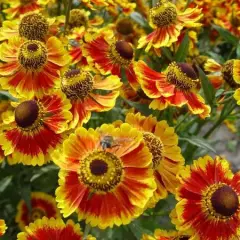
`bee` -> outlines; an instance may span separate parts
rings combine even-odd
[[[132,141],[134,141],[133,138],[120,138],[109,135],[105,135],[101,137],[100,141],[100,145],[104,151],[108,149],[112,149],[115,148],[116,150],[116,151],[122,146],[126,146],[126,144],[130,146]]]
[[[103,136],[100,141],[100,144],[103,150],[106,150],[108,148],[112,148],[120,145],[118,144],[117,144],[113,136],[107,135],[105,136]]]

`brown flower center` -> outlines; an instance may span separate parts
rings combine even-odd
[[[229,186],[226,185],[219,188],[212,194],[211,201],[212,206],[216,213],[217,213],[223,216],[229,217],[236,213],[239,207],[239,201],[237,193]]]
[[[235,89],[235,88],[239,88],[240,86],[240,84],[238,84],[234,81],[233,74],[233,70],[234,60],[232,59],[233,60],[229,60],[224,63],[222,69],[222,74],[223,78],[229,86]]]
[[[128,60],[131,60],[133,57],[134,52],[132,47],[128,42],[121,40],[123,41],[118,41],[116,44],[116,50],[119,54],[122,57]]]
[[[93,160],[90,164],[90,168],[92,173],[93,174],[97,176],[103,175],[107,172],[108,168],[108,166],[106,162],[105,161],[96,159],[97,160]]]
[[[23,103],[19,104],[15,110],[15,120],[18,126],[22,128],[27,128],[33,125],[37,120],[39,116],[39,107],[36,101],[32,100],[28,100],[30,101],[21,102]]]
[[[166,73],[167,79],[169,83],[173,84],[182,91],[189,91],[195,88],[196,88],[199,83],[199,80],[197,79],[197,75],[193,68],[190,64],[184,63],[180,63],[172,62],[168,67],[166,71]]]
[[[92,192],[98,191],[102,192],[106,192],[110,191],[114,188],[120,183],[122,176],[123,172],[122,163],[120,159],[112,153],[104,151],[94,151],[88,155],[81,161],[79,173],[79,179],[86,185],[90,187]]]
[[[114,43],[112,44],[109,51],[109,57],[112,61],[114,64],[118,64],[122,66],[123,67],[128,67],[131,62],[133,59],[134,55],[134,51],[130,43],[129,43],[125,41],[121,40]]]
[[[45,215],[45,213],[42,209],[36,208],[32,210],[30,218],[30,222],[33,222],[38,219],[42,219]]]
[[[46,18],[40,14],[38,13],[32,13],[24,16],[21,21],[19,27],[19,35],[28,39],[29,40],[36,40],[43,41],[45,38],[47,34],[49,29],[49,25]]]
[[[150,10],[150,22],[151,26],[152,24],[158,27],[165,27],[175,22],[177,18],[177,13],[175,5],[167,0],[160,0],[156,5],[156,6],[151,9]]]
[[[189,240],[190,237],[186,236],[181,236],[176,239],[177,240]]]
[[[127,18],[123,18],[125,19],[121,19],[120,22],[119,20],[116,26],[117,32],[118,32],[123,35],[128,35],[134,32],[134,29],[133,24],[131,20]]]
[[[78,9],[72,9],[70,12],[69,25],[70,29],[71,29],[75,27],[87,26],[88,22],[88,18],[86,14],[84,14],[85,12],[84,10]]]
[[[70,69],[64,73],[62,78],[61,81],[61,88],[68,98],[73,100],[85,98],[93,88],[93,77],[90,72],[81,71],[80,69]]]
[[[18,59],[21,65],[26,69],[32,71],[37,71],[39,70],[44,66],[47,61],[47,51],[46,47],[42,42],[35,40],[31,40],[24,42],[20,47],[18,57]]]
[[[152,154],[153,169],[157,169],[163,157],[163,144],[160,139],[153,134],[148,132],[145,132],[143,135],[143,137],[144,141],[149,149],[149,150]]]

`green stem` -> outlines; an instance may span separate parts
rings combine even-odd
[[[182,120],[175,126],[175,131],[177,131],[181,125],[189,116],[190,114],[188,113],[190,112],[186,113]]]
[[[70,13],[71,8],[72,4],[72,0],[68,0],[67,5],[66,12],[66,16],[64,30],[64,36],[66,33],[67,27],[69,23]]]
[[[83,240],[86,240],[88,235],[90,232],[91,228],[90,224],[87,224],[85,227],[84,233]]]
[[[236,106],[236,104],[233,104],[229,109],[225,115],[223,116],[225,117],[221,117],[220,115],[220,117],[217,121],[207,133],[202,137],[207,138],[219,127],[219,126],[229,115],[234,110]]]

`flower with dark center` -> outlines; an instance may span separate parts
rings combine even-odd
[[[149,51],[152,47],[158,49],[165,46],[167,47],[171,46],[172,43],[177,42],[183,28],[196,27],[201,26],[201,24],[196,22],[200,21],[201,16],[201,10],[197,8],[188,8],[184,10],[184,12],[179,11],[175,5],[171,1],[167,0],[159,0],[157,4],[152,8],[150,10],[149,18],[149,22],[150,26],[154,29],[149,35],[141,37],[139,40],[138,48],[146,47],[146,51]]]
[[[134,28],[133,24],[131,20],[127,18],[122,18],[124,19],[119,20],[116,25],[116,28],[117,32],[123,35],[128,35],[133,33],[134,32]]]
[[[215,240],[219,239],[230,240],[236,237],[240,222],[240,183],[240,178],[239,174],[233,174],[229,168],[228,161],[217,156],[214,160],[210,156],[206,156],[195,161],[192,166],[187,166],[180,172],[179,177],[181,184],[178,190],[177,197],[179,201],[176,208],[177,218],[179,222],[177,222],[177,228],[180,226],[186,226],[185,230],[193,233],[193,238],[195,237],[201,239],[211,239]],[[191,207],[191,211],[189,211],[189,207]]]
[[[47,34],[49,29],[49,25],[46,18],[42,15],[38,13],[30,13],[32,14],[28,14],[23,17],[19,25],[19,34],[20,36],[30,40],[36,40],[43,41],[45,38]]]
[[[161,121],[157,122],[156,118],[150,116],[148,117],[142,116],[140,113],[136,114],[129,113],[131,114],[127,114],[125,121],[137,129],[142,132],[145,145],[147,146],[152,155],[152,167],[154,171],[154,175],[157,186],[157,188],[153,196],[148,203],[147,207],[154,207],[159,200],[167,197],[168,192],[175,193],[176,189],[175,187],[179,185],[179,181],[176,176],[178,172],[181,168],[184,163],[184,158],[182,157],[180,148],[177,146],[178,142],[178,138],[176,134],[173,129],[168,125],[166,121]]]
[[[112,44],[111,49],[109,53],[109,57],[111,60],[113,62],[123,67],[128,67],[128,66],[131,62],[132,61],[134,56],[134,52],[132,47],[131,44],[123,40],[119,41],[116,41],[118,42]]]
[[[137,76],[137,82],[139,82],[143,91],[149,98],[153,99],[150,104],[150,108],[162,110],[166,108],[170,105],[177,107],[181,107],[186,104],[187,104],[190,111],[194,114],[199,114],[200,118],[205,118],[209,116],[210,111],[210,107],[205,104],[205,100],[198,94],[198,90],[200,87],[200,81],[197,74],[194,69],[190,64],[184,63],[178,63],[174,62],[170,63],[166,70],[163,72],[157,72],[147,66],[147,64],[142,61],[140,61],[134,65],[134,70]]]
[[[10,113],[9,118],[14,120],[9,123],[9,128],[0,135],[1,142],[0,144],[6,156],[8,156],[8,160],[10,164],[22,163],[25,165],[38,165],[40,166],[46,163],[51,159],[50,155],[55,148],[61,145],[63,138],[62,133],[68,129],[67,123],[72,120],[72,115],[70,112],[71,105],[69,101],[62,92],[57,91],[52,93],[51,95],[46,95],[41,98],[35,98],[28,100],[21,99],[21,100],[16,107],[14,113]]]
[[[166,71],[167,81],[170,83],[175,85],[176,87],[182,91],[190,91],[196,89],[197,85],[199,82],[198,76],[191,65],[186,63],[178,63],[172,62],[168,67]]]
[[[29,225],[17,235],[17,240],[29,239],[40,240],[46,239],[57,240],[64,240],[68,239],[75,240],[79,240],[83,239],[85,235],[82,232],[79,224],[74,224],[73,220],[69,220],[65,223],[60,217],[57,219],[52,217],[52,218],[43,217],[42,219],[39,219]],[[86,235],[87,240],[88,239],[96,239],[90,235]]]
[[[70,59],[61,42],[55,37],[49,37],[46,43],[36,40],[27,40],[17,37],[13,37],[7,42],[2,43],[0,50],[0,58],[4,63],[0,69],[0,75],[5,77],[1,83],[5,90],[10,90],[13,95],[17,97],[21,96],[31,98],[34,96],[41,97],[51,92],[55,86],[59,84],[60,80],[59,75],[62,68],[67,65]]]
[[[28,208],[26,203],[23,199],[18,203],[17,210],[16,221],[20,229],[20,230],[24,231],[26,226],[38,219],[42,219],[44,216],[50,218],[58,218],[60,217],[60,213],[57,207],[56,202],[54,197],[50,195],[43,192],[33,192],[32,191],[30,200],[31,204],[31,212]]]
[[[110,74],[115,75],[122,77],[122,70],[125,72],[127,79],[131,85],[135,90],[139,88],[139,84],[137,81],[135,72],[133,68],[134,60],[134,49],[131,43],[124,40],[115,40],[112,31],[108,31],[104,33],[98,33],[92,36],[88,34],[85,35],[87,40],[83,47],[82,51],[84,57],[86,57],[88,63],[93,69],[97,69],[101,74],[106,75]]]
[[[91,129],[87,130],[81,126],[62,144],[64,145],[63,152],[56,150],[53,156],[54,162],[61,167],[60,174],[59,186],[56,191],[56,197],[58,205],[65,218],[76,211],[78,215],[79,219],[85,219],[91,225],[97,226],[103,229],[117,225],[127,224],[135,217],[139,216],[143,211],[144,207],[156,188],[151,167],[152,158],[151,154],[143,142],[142,135],[137,129],[133,128],[128,124],[122,124],[119,128],[105,124],[96,130]],[[101,143],[104,136],[112,136],[118,143],[117,147],[109,148],[103,148]],[[125,140],[130,138],[130,142]]]
[[[177,12],[176,7],[174,4],[167,0],[160,0],[156,5],[156,6],[151,9],[150,10],[150,22],[158,27],[165,27],[176,22],[177,16]]]
[[[98,76],[93,76],[89,71],[85,71],[78,68],[76,69],[70,69],[64,72],[61,78],[61,89],[67,97],[71,102],[72,106],[71,111],[73,115],[73,119],[71,123],[70,122],[70,127],[74,128],[78,125],[80,126],[85,123],[89,120],[91,115],[91,111],[101,112],[110,110],[115,104],[116,99],[119,94],[118,88],[119,89],[121,85],[120,79],[115,76],[109,76],[103,80]],[[99,94],[95,91],[99,89],[103,90]],[[108,92],[104,94],[104,90]],[[105,100],[108,99],[108,101]]]

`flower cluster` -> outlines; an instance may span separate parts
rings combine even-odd
[[[239,46],[240,26],[240,2],[236,0],[220,1],[159,0],[155,1],[139,0],[134,1],[128,0],[0,0],[0,196],[0,236],[4,235],[8,239],[27,240],[139,239],[146,240],[232,240],[240,238],[240,173],[236,168],[232,171],[229,162],[215,150],[208,138],[223,122],[235,133],[239,132],[238,120],[240,100],[240,50]],[[160,221],[169,222],[166,228]]]

